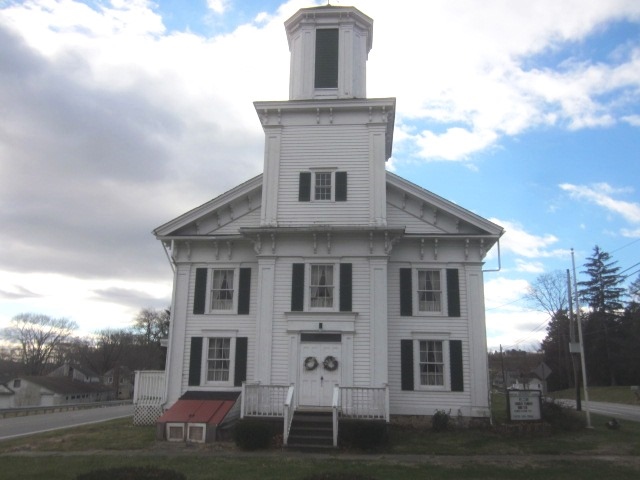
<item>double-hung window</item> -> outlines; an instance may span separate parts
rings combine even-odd
[[[206,267],[196,268],[193,301],[193,314],[231,314],[236,313],[242,315],[250,314],[251,292],[251,268],[231,268],[225,266],[210,268]]]
[[[207,386],[220,387],[241,386],[246,379],[247,365],[248,337],[238,337],[234,331],[221,331],[203,331],[203,336],[191,337],[190,344],[188,386]]]
[[[230,378],[231,356],[231,338],[225,337],[215,337],[213,338],[208,338],[207,365],[206,382],[228,382]]]
[[[211,310],[216,311],[233,310],[234,302],[234,269],[213,269],[212,274],[211,306]]]
[[[441,278],[441,274],[440,270],[418,270],[418,287],[417,291],[418,301],[418,308],[419,312],[442,312],[442,299]]]
[[[333,265],[321,264],[312,264],[310,271],[310,280],[309,284],[310,290],[310,308],[323,308],[332,309],[334,305],[334,284]]]
[[[347,172],[324,168],[322,169],[313,169],[299,173],[299,188],[298,201],[303,202],[347,202]]]
[[[453,268],[432,268],[419,266],[415,268],[400,268],[399,275],[400,316],[436,316],[461,317],[459,269]]]
[[[315,176],[314,193],[314,200],[318,201],[327,200],[332,200],[332,172],[316,172],[314,178]]]
[[[401,389],[407,391],[432,390],[458,392],[464,391],[464,370],[462,341],[451,339],[444,335],[425,334],[415,333],[413,338],[400,340],[401,374]]]
[[[445,386],[445,366],[443,350],[443,341],[433,340],[418,340],[419,360],[419,385],[428,387],[435,386]]]

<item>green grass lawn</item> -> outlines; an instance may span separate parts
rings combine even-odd
[[[329,455],[302,455],[276,449],[256,453],[240,452],[229,442],[201,445],[172,444],[154,440],[155,427],[134,427],[129,418],[0,442],[0,478],[64,480],[97,468],[150,465],[181,471],[189,480],[206,479],[301,479],[313,473],[326,472],[367,475],[376,479],[541,479],[640,479],[640,423],[622,421],[620,430],[610,430],[604,425],[608,419],[594,415],[592,421],[595,428],[569,432],[555,432],[547,429],[531,433],[509,432],[496,426],[476,429],[456,429],[439,433],[426,429],[392,426],[390,433],[390,445],[383,450],[372,452],[342,451]],[[506,420],[504,397],[496,396],[493,403],[496,423],[500,424]],[[621,460],[617,463],[593,458],[613,455]]]
[[[617,387],[588,387],[589,399],[592,401],[616,403],[634,405],[640,405],[637,400],[634,393],[631,390],[629,386],[621,386]],[[558,399],[568,399],[575,400],[576,396],[575,389],[569,389],[565,390],[552,392],[548,395]],[[584,391],[582,388],[581,393],[581,398],[584,399]]]

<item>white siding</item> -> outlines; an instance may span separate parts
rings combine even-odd
[[[291,126],[284,129],[282,136],[279,191],[278,200],[278,222],[280,226],[290,226],[316,224],[325,225],[369,225],[369,198],[370,188],[368,159],[369,155],[369,137],[367,127],[360,125],[314,125],[312,126]],[[299,172],[318,168],[334,169],[347,172],[348,194],[346,202],[298,202]]]

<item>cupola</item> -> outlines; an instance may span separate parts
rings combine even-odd
[[[301,9],[285,23],[291,57],[290,66],[290,100],[353,98],[366,98],[366,61],[372,45],[372,32],[373,20],[354,7],[339,7],[328,5],[317,7]]]

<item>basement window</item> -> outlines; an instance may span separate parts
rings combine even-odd
[[[184,441],[184,433],[185,428],[184,424],[180,423],[167,423],[166,428],[166,432],[167,440],[176,442],[180,441]]]

